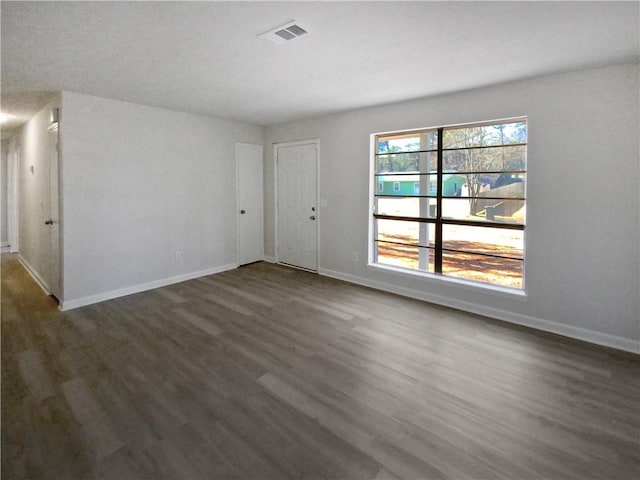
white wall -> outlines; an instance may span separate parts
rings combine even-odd
[[[64,270],[64,307],[69,308],[196,275],[233,267],[236,263],[235,142],[263,144],[263,127],[199,116],[73,93],[63,92],[61,116]],[[181,251],[181,258],[176,259],[176,251]]]
[[[8,244],[8,235],[7,224],[8,220],[7,209],[7,201],[8,199],[7,194],[8,186],[7,182],[8,164],[8,155],[9,139],[5,140],[2,140],[0,147],[0,246],[4,246]]]
[[[640,350],[639,266],[639,70],[637,65],[623,65],[505,84],[471,91],[360,110],[266,128],[265,145],[320,137],[320,196],[329,202],[320,211],[320,272],[327,274],[555,332],[629,350]],[[526,250],[526,299],[514,298],[430,279],[387,272],[365,266],[368,241],[369,143],[371,133],[504,118],[528,115],[529,125]],[[273,149],[265,149],[265,255],[274,256]],[[353,251],[358,252],[359,261],[352,261]]]
[[[15,253],[19,252],[19,216],[18,207],[20,156],[20,140],[19,135],[12,135],[8,142],[7,153],[7,174],[6,178],[7,196],[7,222],[6,226],[7,230],[7,240],[9,244],[9,249],[11,253]]]
[[[18,193],[19,197],[18,206],[18,229],[20,252],[21,259],[36,278],[46,287],[46,283],[44,279],[48,278],[51,265],[50,258],[50,241],[51,235],[50,228],[43,223],[49,218],[50,177],[49,166],[49,142],[48,129],[50,125],[50,109],[59,107],[59,96],[40,111],[22,127],[15,147],[20,149],[18,172]]]

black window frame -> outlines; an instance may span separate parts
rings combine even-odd
[[[475,282],[479,285],[509,288],[518,291],[525,291],[525,255],[524,234],[526,227],[526,219],[521,223],[484,220],[478,221],[443,217],[443,200],[453,197],[444,194],[444,175],[450,173],[444,171],[444,153],[448,151],[487,148],[503,148],[507,146],[523,146],[525,154],[524,168],[515,170],[500,170],[493,170],[479,173],[485,174],[517,174],[526,179],[527,171],[528,117],[522,117],[484,122],[461,124],[396,132],[374,134],[372,145],[372,168],[374,181],[377,182],[379,177],[395,175],[391,172],[377,173],[377,157],[394,155],[388,152],[378,152],[379,137],[402,136],[437,133],[437,149],[416,150],[415,153],[437,153],[436,179],[436,195],[432,195],[430,185],[427,195],[394,195],[394,198],[430,198],[436,201],[435,216],[426,216],[408,217],[378,213],[375,208],[377,198],[390,197],[382,193],[375,192],[371,196],[373,211],[372,217],[373,227],[371,231],[370,239],[373,249],[372,263],[377,266],[399,268],[427,276],[433,275]],[[435,226],[435,240],[433,245],[424,246],[399,242],[400,245],[423,248],[433,251],[434,259],[433,271],[396,266],[377,262],[377,242],[392,243],[377,238],[376,219],[430,223]],[[521,258],[447,248],[443,245],[443,229],[444,225],[452,225],[519,230],[523,232],[523,242]],[[520,287],[506,287],[495,282],[474,280],[446,274],[443,270],[443,256],[445,252],[464,253],[485,257],[495,257],[521,261],[522,278]],[[511,124],[514,123],[526,123],[526,138],[524,142],[449,148],[444,147],[444,134],[446,130]],[[522,197],[509,197],[505,199],[523,201],[526,206],[526,190]],[[420,171],[420,175],[435,175],[431,169],[425,172]],[[404,155],[408,152],[393,152],[397,155]],[[455,172],[462,174],[477,173],[479,172]],[[472,198],[469,196],[455,196],[459,198]],[[489,200],[495,198],[487,196],[482,198]]]

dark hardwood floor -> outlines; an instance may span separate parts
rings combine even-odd
[[[274,265],[263,263],[67,312],[59,312],[12,256],[2,255],[2,479],[400,479],[539,479],[640,479],[640,363],[638,357]]]

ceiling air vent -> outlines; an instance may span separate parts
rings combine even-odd
[[[308,32],[293,21],[258,35],[259,38],[265,39],[275,44],[281,44],[299,37],[308,33]]]

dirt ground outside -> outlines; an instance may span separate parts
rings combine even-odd
[[[472,253],[452,252],[443,251],[443,273],[460,278],[492,283],[498,285],[517,288],[522,288],[522,261],[478,255]],[[418,269],[419,259],[419,247],[386,243],[378,243],[378,262],[413,269]],[[485,243],[457,241],[447,243],[447,247],[458,250],[473,250],[474,252],[493,253],[497,255],[514,254],[520,255],[519,251]],[[434,254],[430,254],[429,271],[433,272]],[[392,241],[404,241],[396,236],[386,239]]]
[[[523,287],[523,261],[524,236],[522,231],[516,230],[450,225],[443,225],[443,273],[455,277],[491,283],[497,285],[518,288]],[[413,246],[419,243],[425,245],[426,241],[420,242],[420,223],[407,221],[378,220],[378,261],[385,264],[419,270],[419,258],[421,247]],[[388,214],[402,216],[415,216],[419,210],[418,199],[407,198],[386,203],[380,201],[379,206]],[[468,216],[469,210],[468,202],[452,199],[443,201],[444,212],[457,218],[478,220],[478,218]],[[513,222],[524,221],[524,208],[507,220]],[[434,272],[434,250],[430,250],[428,271]],[[434,241],[434,226],[423,236],[429,239],[431,245]],[[485,255],[493,255],[512,258],[500,258]]]

